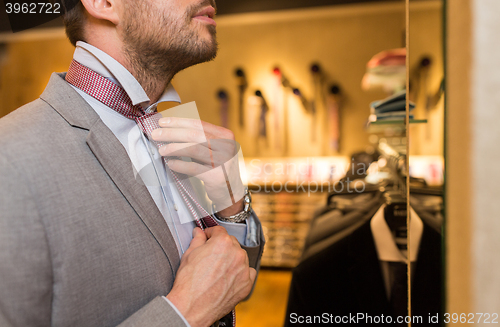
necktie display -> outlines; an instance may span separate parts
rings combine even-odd
[[[257,90],[254,94],[262,99],[261,109],[259,117],[259,126],[258,131],[259,129],[258,135],[264,138],[268,137],[267,136],[267,131],[266,116],[268,109],[267,103],[266,102],[260,90]]]
[[[326,120],[329,127],[330,136],[329,139],[329,148],[339,153],[340,149],[340,115],[339,110],[340,86],[334,85],[330,87],[327,103],[328,119]]]
[[[274,77],[275,77],[274,81],[273,92],[273,101],[272,105],[274,137],[274,146],[276,151],[280,151],[282,147],[281,144],[281,130],[282,108],[283,97],[282,82],[282,78],[281,71],[279,67],[275,67],[273,70]]]
[[[282,149],[282,152],[285,157],[288,153],[288,94],[287,90],[292,88],[289,80],[283,73],[279,67],[275,67],[273,71],[277,82],[276,89],[275,107],[274,108],[275,117],[276,141],[276,146],[277,150]],[[284,134],[280,134],[279,127],[279,120],[283,118],[283,133]],[[281,135],[283,135],[283,145],[281,149],[281,143],[280,141]]]
[[[225,128],[228,128],[229,124],[229,120],[228,116],[229,108],[228,93],[224,90],[222,89],[218,91],[217,95],[218,101],[219,99],[220,108],[221,126]]]
[[[321,80],[321,72],[319,64],[312,64],[310,69],[312,74],[312,88],[313,94],[310,107],[311,113],[311,141],[314,142],[316,141],[316,132],[317,128],[316,124],[317,114],[317,98],[322,89]]]
[[[158,120],[163,116],[155,111],[146,113],[144,109],[139,105],[133,105],[130,98],[123,88],[90,69],[73,60],[65,77],[66,81],[104,104],[124,116],[135,121],[141,130],[147,137],[152,142],[159,148],[167,143],[153,141],[151,137],[151,132],[156,129],[160,128]],[[203,230],[209,227],[213,227],[219,225],[215,219],[200,203],[193,188],[186,175],[181,174],[169,169],[168,162],[176,157],[163,157],[165,169],[172,174],[175,184],[188,209],[189,210],[196,225]],[[234,310],[215,324],[218,326],[235,326],[235,315]]]
[[[240,68],[236,69],[235,74],[237,78],[237,82],[239,93],[239,125],[242,129],[244,126],[244,97],[245,91],[248,85],[244,71]]]

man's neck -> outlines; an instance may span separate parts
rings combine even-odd
[[[150,104],[157,102],[165,90],[167,86],[170,82],[173,76],[173,74],[166,77],[158,76],[153,72],[149,72],[139,67],[137,68],[132,65],[130,66],[123,65],[127,68],[140,84],[150,99]]]
[[[164,69],[154,69],[157,68],[154,64],[148,66],[139,58],[134,58],[134,56],[127,53],[123,48],[121,44],[119,45],[104,44],[99,42],[87,42],[90,44],[106,53],[117,61],[130,72],[143,88],[150,100],[150,104],[157,102],[176,73],[165,71],[165,67],[161,67]]]
[[[120,63],[132,74],[142,87],[150,99],[150,104],[157,102],[172,79],[175,73],[171,73],[156,69],[154,65],[148,67],[138,58],[125,54],[120,54],[118,59],[114,57]]]

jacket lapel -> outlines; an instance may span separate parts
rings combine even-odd
[[[143,183],[136,180],[129,157],[122,145],[114,135],[100,119],[98,115],[64,79],[64,74],[53,74],[41,98],[50,105],[72,126],[89,130],[86,141],[92,152],[117,187],[160,245],[168,259],[174,276],[180,262],[176,244],[164,219]]]

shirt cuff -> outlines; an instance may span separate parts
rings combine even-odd
[[[178,310],[172,302],[168,300],[165,296],[162,296],[174,310],[183,321],[185,323],[186,327],[191,327],[190,325],[184,317]]]
[[[244,223],[237,223],[225,222],[220,220],[214,215],[216,220],[219,224],[221,226],[225,228],[229,235],[231,235],[235,237],[241,245],[249,247],[253,247],[258,245],[257,229],[257,225],[254,218],[255,214],[252,209],[250,216],[246,219]]]

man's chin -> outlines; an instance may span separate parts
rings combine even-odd
[[[216,35],[216,27],[211,25],[206,25],[206,24],[203,26],[199,26],[199,34],[198,32],[199,37],[203,39],[204,41],[209,42],[215,43]]]
[[[208,49],[205,53],[205,54],[204,58],[201,59],[199,63],[207,62],[211,61],[215,59],[217,54],[217,47],[210,49],[208,52]]]
[[[215,38],[216,32],[216,26],[207,23],[199,20],[193,19],[192,19],[190,23],[190,28],[192,28],[192,30],[196,30],[198,31],[198,35],[205,34],[210,35]]]
[[[209,26],[214,28],[212,29],[214,30],[209,30],[204,32],[205,35],[199,37],[203,39],[203,43],[205,44],[204,49],[205,47],[204,52],[206,55],[207,60],[203,61],[208,61],[212,60],[216,57],[218,49],[218,45],[216,39],[215,27],[213,26]]]

